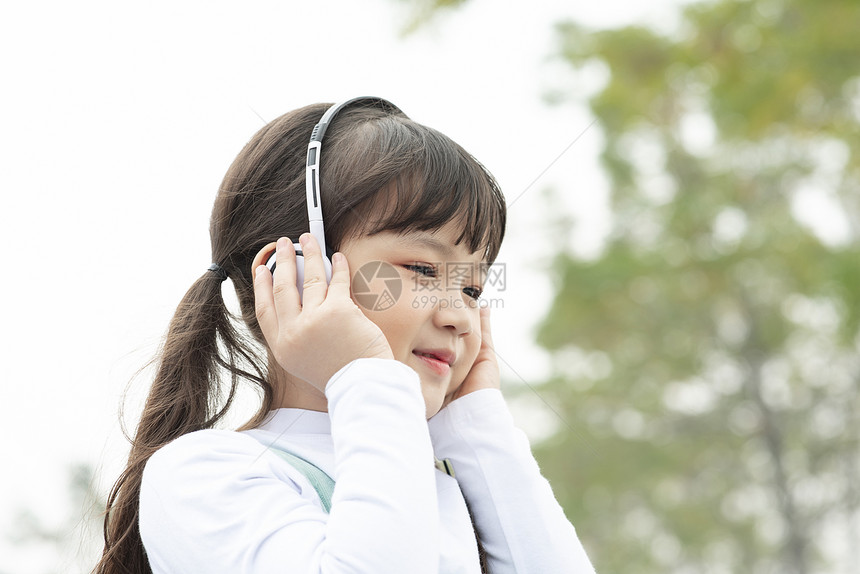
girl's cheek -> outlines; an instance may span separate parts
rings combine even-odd
[[[456,367],[455,377],[452,377],[451,385],[453,386],[459,387],[464,381],[475,364],[476,355],[470,347],[462,356],[458,358],[458,363]]]

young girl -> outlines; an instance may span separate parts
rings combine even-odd
[[[573,529],[542,477],[523,434],[515,428],[501,395],[487,309],[479,301],[484,270],[496,257],[505,229],[505,202],[494,180],[477,161],[444,135],[412,121],[391,103],[375,98],[358,98],[339,108],[314,104],[284,115],[261,129],[233,162],[216,197],[210,228],[213,264],[190,288],[173,317],[126,468],[111,491],[105,525],[106,546],[97,573],[310,573],[393,574],[452,573],[533,574],[594,572]],[[215,429],[230,406],[240,380],[255,384],[263,398],[257,415],[239,432]],[[332,255],[330,284],[321,242],[310,233],[307,201],[324,211],[324,239]],[[238,294],[245,329],[229,315],[221,296],[222,280],[229,278]],[[387,288],[379,305],[357,293]],[[299,238],[303,269],[298,264],[294,239]],[[275,255],[274,273],[265,265]]]

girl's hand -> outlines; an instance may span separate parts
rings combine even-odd
[[[451,396],[449,400],[455,400],[472,392],[483,389],[500,389],[500,373],[492,339],[490,324],[490,308],[483,307],[479,310],[481,331],[480,335],[482,339],[481,345],[474,364],[461,385]]]
[[[277,241],[277,265],[273,276],[265,265],[257,266],[254,276],[255,310],[262,332],[273,356],[281,368],[323,390],[331,377],[344,366],[355,359],[369,357],[393,359],[393,353],[382,331],[361,312],[350,297],[350,278],[348,262],[341,253],[334,254],[332,262],[332,278],[330,284],[326,284],[321,252],[316,239],[307,232],[300,237],[304,258],[305,276],[301,298],[296,285],[296,255],[292,243],[284,237]]]

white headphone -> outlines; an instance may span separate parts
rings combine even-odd
[[[321,249],[326,277],[326,283],[330,283],[332,271],[330,257],[326,245],[324,230],[321,200],[321,189],[319,181],[319,170],[322,147],[322,140],[329,125],[339,111],[348,106],[358,102],[363,102],[365,107],[380,107],[401,113],[398,107],[384,99],[378,97],[363,96],[350,99],[332,106],[326,111],[313,129],[308,146],[306,168],[306,199],[310,232],[316,239]],[[295,243],[297,272],[296,277],[299,296],[302,297],[304,278],[304,257],[299,243]],[[276,257],[274,252],[265,264],[274,273],[276,262]]]

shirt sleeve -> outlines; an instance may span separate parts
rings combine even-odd
[[[336,574],[347,573],[401,574],[405,572],[427,574],[438,572],[439,522],[431,446],[417,373],[400,363],[378,359],[361,359],[349,364],[332,378],[327,387],[335,455],[335,487],[330,515],[325,513],[293,469],[249,435],[228,431],[208,430],[185,435],[156,452],[145,467],[140,496],[140,534],[154,573]]]
[[[489,569],[492,574],[539,574],[548,573],[593,574],[594,570],[571,524],[554,496],[549,483],[541,474],[525,434],[515,426],[500,391],[491,388],[471,393],[452,402],[430,420],[430,432],[437,457],[449,459],[474,519],[479,536],[487,556]]]

